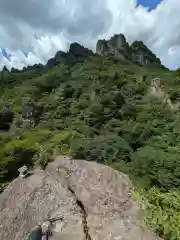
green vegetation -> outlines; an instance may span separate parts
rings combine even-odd
[[[180,113],[171,109],[168,104],[164,103],[159,99],[148,94],[151,82],[155,76],[160,78],[162,86],[174,104],[180,100],[180,75],[179,70],[173,72],[162,68],[158,69],[143,68],[128,61],[124,61],[113,58],[105,58],[98,56],[90,56],[76,61],[71,61],[67,58],[59,64],[51,68],[45,67],[41,71],[37,68],[33,68],[26,71],[9,73],[4,71],[1,73],[0,98],[0,187],[4,188],[8,182],[17,176],[17,169],[24,164],[30,166],[39,165],[45,167],[55,154],[70,155],[74,157],[107,164],[129,175],[137,187],[136,198],[142,205],[145,210],[145,223],[151,227],[163,238],[169,240],[175,240],[180,239],[180,210],[179,206],[180,196]]]
[[[180,191],[176,190],[174,190],[167,192],[163,193],[156,188],[151,188],[147,191],[143,190],[144,189],[139,189],[136,191],[135,198],[139,203],[142,209],[143,209],[142,214],[145,225],[152,229],[160,236],[164,239],[180,239],[180,233],[179,229],[180,225],[180,208],[179,204],[180,198]]]

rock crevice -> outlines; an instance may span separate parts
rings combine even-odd
[[[68,186],[68,190],[72,193],[76,201],[76,203],[81,210],[82,221],[84,236],[85,234],[85,240],[92,240],[92,239],[89,233],[89,229],[87,221],[87,213],[85,209],[85,206],[84,206],[82,201],[77,198],[79,197],[77,197],[75,192],[74,191],[71,186]]]

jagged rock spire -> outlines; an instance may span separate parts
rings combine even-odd
[[[122,34],[116,34],[108,40],[103,39],[98,41],[96,47],[96,53],[103,56],[114,56],[122,59],[126,58],[141,65],[148,65],[152,64],[154,65],[161,66],[161,63],[159,58],[157,58],[155,54],[144,45],[142,41],[135,41],[130,47],[126,40],[125,36]]]

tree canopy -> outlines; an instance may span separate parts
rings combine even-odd
[[[145,205],[150,217],[146,218],[149,226],[154,228],[157,233],[165,239],[180,239],[180,226],[178,200],[180,196],[180,115],[178,108],[173,109],[162,99],[149,94],[151,82],[154,77],[160,78],[163,90],[168,94],[168,98],[174,105],[179,103],[180,81],[180,71],[170,71],[166,69],[150,68],[141,67],[129,61],[97,56],[86,56],[85,58],[75,61],[67,58],[51,68],[46,66],[41,68],[33,67],[25,71],[1,72],[0,83],[0,141],[1,145],[0,152],[0,182],[2,190],[18,174],[17,169],[24,164],[32,167],[38,165],[45,167],[55,154],[70,155],[78,159],[85,159],[91,161],[97,161],[103,164],[107,164],[119,170],[128,174],[138,188],[136,196],[139,201]],[[160,220],[160,214],[164,219]]]

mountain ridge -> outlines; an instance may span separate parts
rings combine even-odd
[[[68,53],[58,52],[54,58],[50,59],[46,66],[38,65],[20,72],[8,72],[6,68],[0,75],[0,191],[4,190],[18,175],[18,169],[25,165],[31,169],[40,168],[39,174],[45,175],[47,165],[54,160],[54,156],[70,156],[74,159],[85,159],[87,163],[96,162],[113,168],[129,176],[134,183],[136,200],[142,205],[142,216],[146,225],[154,232],[165,240],[179,240],[180,232],[179,206],[180,192],[180,113],[179,109],[180,95],[180,70],[172,71],[162,68],[155,56],[155,64],[142,64],[132,61],[132,52],[126,42],[125,37],[121,36],[120,40],[118,36],[109,44],[113,54],[106,54],[109,50],[105,48],[105,52],[98,54],[91,51],[76,43],[72,45]],[[150,63],[154,56],[141,42],[136,42],[132,45],[135,53],[139,47],[150,57]],[[38,194],[35,190],[33,197],[34,205],[38,207]],[[81,205],[81,213],[85,222],[84,229],[87,227],[86,214]],[[37,222],[29,223],[27,230],[29,231]],[[12,206],[13,197],[8,199],[7,205]],[[77,196],[74,188],[70,188],[72,196]],[[21,179],[20,183],[28,182],[29,178]],[[37,218],[46,213],[38,211]],[[14,235],[20,225],[15,225]],[[56,186],[50,184],[50,190]],[[11,224],[8,217],[7,226]],[[4,231],[4,235],[12,233]],[[138,59],[143,61],[143,55]],[[51,180],[55,175],[53,171]],[[44,194],[48,193],[43,188]],[[88,182],[94,179],[89,178]],[[18,213],[18,217],[23,216]]]
[[[160,59],[156,57],[156,55],[150,50],[148,48],[142,41],[135,41],[130,45],[128,44],[124,35],[122,34],[116,34],[108,40],[102,39],[104,40],[98,40],[96,48],[96,53],[103,56],[109,56],[109,55],[123,59],[126,58],[142,66],[149,65],[153,65],[158,67],[165,68],[164,67],[161,63]]]
[[[64,61],[64,59],[74,58],[75,63],[77,59],[82,60],[89,56],[93,56],[97,54],[103,56],[112,56],[120,58],[125,58],[141,66],[153,64],[154,65],[161,68],[167,68],[162,65],[160,59],[156,57],[156,55],[141,41],[135,41],[130,45],[128,44],[124,35],[122,34],[116,34],[108,40],[102,39],[104,40],[98,40],[96,44],[96,51],[95,53],[91,50],[76,42],[70,44],[69,50],[67,52],[61,51],[57,51],[54,57],[49,59],[45,65],[41,64],[41,63],[30,66],[25,67],[21,70],[16,69],[12,68],[10,72],[17,73],[23,72],[30,71],[34,69],[42,70],[44,68],[51,68],[59,64],[61,60]],[[2,71],[7,72],[8,70],[5,66]]]

